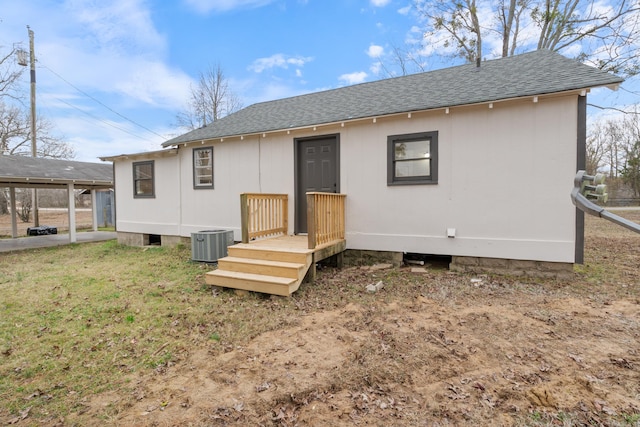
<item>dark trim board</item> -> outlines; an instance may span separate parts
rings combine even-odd
[[[586,108],[587,104],[587,100],[586,96],[578,96],[577,109],[577,161],[576,159],[577,170],[585,170],[586,166],[586,121],[587,113]],[[575,236],[575,264],[584,264],[585,224],[585,213],[576,207]]]

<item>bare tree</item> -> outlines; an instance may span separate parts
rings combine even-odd
[[[417,72],[422,72],[426,71],[426,65],[428,61],[421,53],[410,49],[404,49],[394,45],[392,48],[390,63],[394,65],[394,68],[388,66],[382,58],[378,58],[378,62],[377,66],[378,70],[388,77],[394,77],[399,75],[403,76]]]
[[[14,148],[14,140],[19,139],[18,145],[24,144],[24,140],[29,137],[30,125],[28,114],[25,118],[25,112],[16,106],[9,106],[0,100],[0,154],[13,154]]]
[[[16,64],[16,55],[17,49],[13,48],[6,54],[0,56],[0,101],[4,98],[11,98],[15,100],[20,99],[19,80],[21,77],[24,69]]]
[[[229,84],[220,65],[212,65],[205,71],[200,74],[198,82],[196,86],[192,86],[190,92],[190,99],[185,111],[179,113],[176,117],[177,125],[186,129],[191,130],[208,125],[218,119],[234,112],[242,108],[242,103],[236,94],[231,91]]]
[[[31,118],[28,104],[25,100],[26,96],[20,89],[20,78],[23,72],[16,62],[16,49],[12,48],[8,54],[0,56],[0,154],[31,155],[30,143],[31,139]],[[54,135],[54,124],[40,113],[36,117],[37,157],[62,158],[73,158],[75,154],[73,147]]]
[[[478,12],[477,0],[455,0],[451,1],[435,0],[416,0],[415,5],[419,12],[426,20],[427,28],[425,32],[425,38],[430,40],[436,47],[440,46],[446,50],[453,50],[455,55],[463,58],[469,62],[473,62],[477,58],[482,58],[482,34]]]
[[[604,164],[605,154],[609,145],[609,138],[604,124],[600,122],[596,122],[592,127],[587,138],[586,145],[586,170],[587,174],[592,175],[603,169]]]
[[[629,137],[623,118],[613,118],[606,120],[601,120],[597,121],[590,127],[589,134],[587,138],[587,172],[592,174],[599,171],[608,173],[610,179],[616,179],[624,167],[626,160],[627,147],[629,142]]]
[[[607,140],[605,158],[607,160],[610,178],[617,178],[625,162],[624,154],[626,141],[624,129],[620,120],[611,119],[606,122],[605,129],[607,136]]]
[[[515,54],[518,49],[525,51],[539,49],[562,51],[577,47],[580,52],[576,59],[590,63],[604,70],[628,76],[640,73],[640,4],[635,0],[623,0],[607,2],[594,0],[414,0],[414,5],[425,26],[424,43],[436,52],[453,54],[468,61],[483,59],[487,52],[490,57],[509,56]]]
[[[636,198],[640,196],[640,118],[636,115],[630,115],[624,117],[620,124],[622,131],[622,149],[624,152],[624,164],[620,171],[623,182],[632,189]]]
[[[31,155],[31,136],[30,115],[24,109],[14,105],[8,105],[0,100],[0,154],[11,155]],[[37,157],[60,158],[66,159],[75,157],[73,147],[53,135],[53,124],[45,117],[36,117]]]
[[[637,107],[630,115],[598,121],[591,126],[587,140],[587,173],[593,173],[597,171],[608,172],[610,189],[615,193],[615,188],[623,186],[630,190],[636,198],[640,197],[640,117]]]
[[[0,99],[0,155],[20,155],[31,156],[31,137],[30,114],[19,104],[8,105]],[[37,157],[60,158],[67,159],[75,157],[75,153],[72,146],[55,136],[53,132],[53,124],[44,116],[37,116],[36,122],[37,152]],[[8,214],[8,193],[0,190],[0,214]]]
[[[20,89],[20,79],[24,70],[16,64],[16,49],[12,48],[7,55],[0,56],[0,155],[31,155],[31,117],[26,97]],[[36,118],[37,157],[62,158],[72,158],[76,155],[72,146],[55,136],[53,123],[40,114]],[[6,191],[0,191],[0,214],[8,214],[8,197]]]
[[[623,180],[633,191],[634,195],[636,198],[640,197],[640,141],[637,141],[632,148],[627,154],[627,163],[621,173]]]

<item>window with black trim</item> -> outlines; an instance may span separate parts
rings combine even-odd
[[[134,195],[135,198],[150,198],[155,197],[154,186],[154,161],[145,161],[141,162],[133,162],[133,173]]]
[[[387,181],[388,185],[434,184],[437,184],[438,174],[438,131],[388,136],[388,174]]]
[[[213,169],[213,147],[207,147],[203,148],[197,148],[193,149],[193,180],[195,189],[214,188]]]

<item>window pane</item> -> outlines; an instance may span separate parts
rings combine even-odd
[[[210,165],[211,155],[211,150],[207,149],[208,150],[200,150],[196,151],[196,166],[208,166]]]
[[[134,186],[134,197],[154,197],[154,167],[153,161],[146,161],[133,164]]]
[[[209,160],[208,158],[204,158],[198,157],[196,160],[196,167],[205,167],[209,165]]]
[[[387,185],[391,186],[395,185],[438,184],[438,130],[400,135],[392,135],[387,137]]]
[[[212,167],[210,166],[197,166],[196,169],[196,174],[197,176],[212,175]]]
[[[152,164],[142,164],[140,165],[135,165],[136,177],[136,179],[151,179],[152,177],[152,170],[153,172]]]
[[[417,141],[395,142],[395,160],[410,159],[430,158],[430,140],[423,140],[421,141]]]
[[[204,187],[213,188],[213,148],[201,148],[193,150],[194,182],[194,187]]]
[[[414,160],[402,161],[396,162],[395,167],[395,177],[405,177],[430,176],[430,159],[422,159],[420,160]]]
[[[152,180],[139,180],[137,181],[136,182],[136,194],[139,195],[151,195],[152,193],[153,188],[152,184]]]
[[[201,176],[197,177],[197,185],[210,185],[213,183],[212,180],[211,175],[203,175],[205,176]]]

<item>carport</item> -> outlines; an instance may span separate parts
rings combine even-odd
[[[113,188],[113,170],[111,165],[97,163],[19,156],[0,155],[0,188],[9,188],[10,194],[9,208],[11,212],[12,238],[18,238],[16,210],[16,188],[67,189],[68,201],[69,243],[77,242],[76,231],[76,219],[74,189],[83,189],[91,191],[93,228],[96,232],[98,226],[96,204],[96,190]]]

